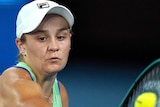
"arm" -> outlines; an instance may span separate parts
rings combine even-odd
[[[7,69],[1,76],[0,87],[0,95],[2,99],[3,102],[2,102],[5,107],[51,107],[51,104],[48,103],[46,99],[44,99],[43,94],[43,92],[39,84],[36,83],[32,81],[28,73],[25,71],[21,69],[17,68],[9,68],[11,69]]]
[[[66,89],[62,83],[60,82],[59,81],[60,86],[60,90],[62,102],[62,107],[69,107],[68,104],[69,106],[68,94]]]

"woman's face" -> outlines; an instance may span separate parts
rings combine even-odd
[[[36,30],[28,34],[25,34],[26,40],[26,42],[21,45],[20,51],[23,51],[24,55],[24,61],[34,70],[32,71],[40,72],[44,72],[48,73],[53,72],[57,72],[63,69],[65,66],[67,62],[70,50],[71,44],[71,35],[68,23],[67,22],[63,17],[57,15],[49,14],[51,15],[47,15],[39,26]]]

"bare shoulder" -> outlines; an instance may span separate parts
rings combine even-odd
[[[3,87],[1,87],[3,91],[5,92],[9,90],[3,90],[3,89],[7,89],[12,90],[10,89],[15,89],[19,92],[22,92],[20,91],[21,89],[26,87],[27,88],[29,86],[33,86],[31,85],[35,86],[36,84],[38,89],[38,84],[32,81],[32,80],[28,72],[20,68],[19,68],[12,67],[7,69],[2,73],[1,78],[0,85]]]
[[[43,93],[41,88],[37,83],[33,82],[29,74],[24,70],[20,68],[16,68],[12,67],[13,68],[9,68],[3,72],[0,78],[0,97],[2,101],[3,106],[8,107],[14,106],[19,107],[29,106],[32,107],[40,107],[44,104],[47,105],[47,102],[44,101],[44,103],[40,105],[39,106],[38,101],[42,100],[43,103],[44,98],[43,100],[42,95]],[[50,107],[49,105],[45,107]]]
[[[26,79],[31,80],[31,78],[28,73],[29,72],[27,72],[24,70],[20,68],[18,68],[12,67],[7,69],[2,73],[1,78],[3,79],[7,78],[8,81],[18,79]],[[9,77],[11,78],[8,78]]]
[[[69,103],[68,94],[66,89],[64,85],[59,81],[60,86],[60,90],[62,102],[62,106],[64,107],[68,107]]]

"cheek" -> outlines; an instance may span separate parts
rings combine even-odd
[[[68,58],[69,52],[70,52],[70,48],[71,46],[69,42],[68,44],[64,45],[62,50],[63,56]]]
[[[70,47],[68,47],[64,49],[62,53],[63,58],[62,59],[64,60],[62,61],[64,66],[67,64],[69,56],[70,51]]]
[[[44,48],[40,47],[38,46],[40,45],[33,45],[35,46],[32,45],[30,46],[28,46],[27,51],[28,55],[31,56],[38,57],[43,55],[41,54],[45,53],[43,52]]]

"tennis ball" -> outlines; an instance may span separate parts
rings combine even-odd
[[[135,101],[134,106],[135,107],[155,107],[156,105],[157,97],[155,93],[151,92],[145,92],[141,94],[140,94]]]

